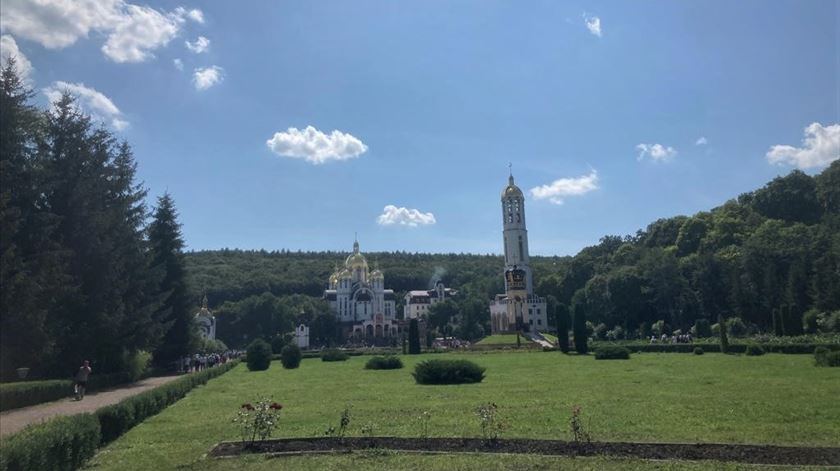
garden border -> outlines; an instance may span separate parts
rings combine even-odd
[[[809,447],[708,443],[651,443],[629,442],[597,442],[581,443],[558,440],[518,439],[445,438],[393,437],[306,437],[258,441],[249,447],[243,442],[221,442],[211,449],[207,456],[215,458],[228,458],[246,454],[266,454],[277,457],[299,455],[334,453],[344,453],[372,449],[386,449],[405,452],[446,453],[486,453],[531,454],[554,456],[592,456],[603,455],[654,460],[710,460],[756,464],[834,466],[840,465],[840,447]]]

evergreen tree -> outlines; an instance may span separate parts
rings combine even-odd
[[[192,304],[189,297],[183,253],[183,243],[174,202],[169,194],[159,197],[153,220],[149,228],[149,241],[152,266],[160,268],[163,272],[163,277],[159,288],[164,297],[162,304],[158,311],[158,315],[162,322],[165,333],[161,345],[154,351],[154,363],[163,366],[191,352],[196,344],[196,331],[193,323]]]
[[[419,329],[418,322],[416,318],[410,319],[409,328],[409,339],[408,352],[410,354],[417,354],[421,353],[421,349]]]
[[[563,353],[568,353],[570,349],[569,346],[569,320],[568,309],[564,303],[558,303],[556,307],[556,322],[557,328],[558,348]]]
[[[588,351],[588,336],[586,330],[586,305],[582,302],[577,302],[574,306],[573,332],[575,349],[579,354],[586,354]]]
[[[723,316],[719,314],[718,318],[720,341],[720,347],[721,353],[728,353],[729,348],[729,344],[727,334],[727,325]]]

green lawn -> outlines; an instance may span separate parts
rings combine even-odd
[[[516,334],[498,334],[484,337],[479,341],[475,343],[478,345],[516,345]],[[523,345],[531,342],[530,340],[521,335],[520,340]]]
[[[569,439],[568,424],[571,406],[582,405],[584,421],[595,440],[764,443],[836,446],[840,441],[840,370],[814,367],[812,356],[771,354],[759,357],[712,354],[636,354],[628,361],[597,361],[590,356],[563,355],[556,352],[513,352],[404,356],[405,370],[364,371],[365,357],[353,357],[345,363],[306,359],[298,370],[283,370],[277,361],[265,372],[249,372],[243,365],[197,389],[159,415],[152,417],[100,452],[92,464],[103,469],[140,469],[163,468],[222,469],[227,467],[309,469],[452,469],[498,469],[506,467],[529,468],[573,466],[595,469],[704,469],[703,464],[530,457],[480,457],[469,455],[434,456],[401,454],[333,456],[266,460],[256,457],[233,460],[207,460],[202,456],[218,441],[236,439],[238,433],[229,422],[241,404],[264,394],[284,404],[278,434],[282,437],[321,435],[329,425],[336,425],[345,403],[352,403],[351,435],[359,435],[362,427],[371,426],[375,435],[419,436],[419,415],[428,409],[432,416],[429,429],[432,436],[480,436],[479,426],[472,409],[484,402],[495,402],[509,427],[503,436]],[[487,368],[487,377],[482,384],[451,386],[417,386],[410,375],[414,363],[427,358],[466,357]]]

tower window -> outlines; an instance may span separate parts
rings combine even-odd
[[[519,255],[520,261],[524,261],[524,254],[522,237],[520,235],[518,241]]]

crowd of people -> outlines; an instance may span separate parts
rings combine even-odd
[[[243,352],[238,350],[230,350],[220,353],[198,354],[183,356],[178,362],[178,373],[188,373],[201,371],[227,362],[242,355]]]
[[[689,334],[685,334],[673,335],[669,336],[663,333],[658,339],[656,335],[652,335],[650,338],[650,344],[662,343],[663,344],[670,343],[674,344],[681,343],[693,343],[693,337]]]

